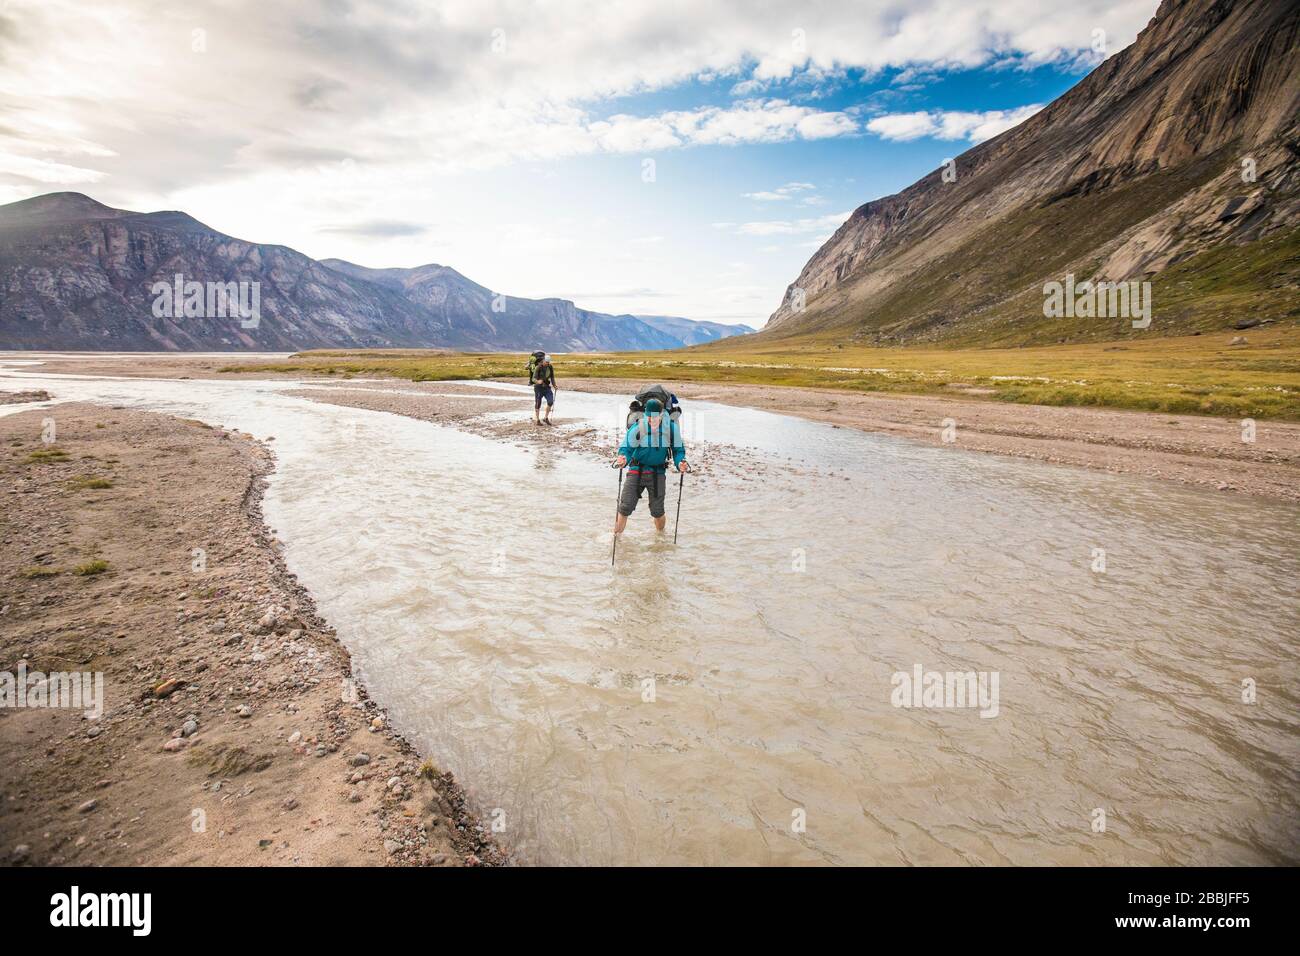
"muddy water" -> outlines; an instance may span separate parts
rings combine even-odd
[[[45,379],[25,369],[22,387],[183,414],[274,438],[280,464],[266,499],[267,518],[287,544],[287,557],[354,654],[358,669],[397,725],[458,777],[523,860],[559,863],[1264,863],[1300,860],[1300,709],[1295,687],[1300,671],[1300,508],[965,452],[956,447],[926,447],[768,414],[698,402],[690,429],[696,442],[731,442],[711,474],[687,480],[678,546],[654,537],[643,507],[632,519],[612,570],[608,548],[617,474],[578,454],[541,454],[437,425],[281,395],[295,383]],[[921,669],[997,675],[996,717],[971,707],[895,707],[893,676]],[[621,415],[616,398],[565,394],[563,411],[605,423]],[[1096,548],[1105,549],[1105,574],[1094,571]],[[1243,703],[1248,678],[1258,699]]]

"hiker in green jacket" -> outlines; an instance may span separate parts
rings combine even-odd
[[[530,379],[534,388],[535,402],[534,423],[539,424],[552,425],[551,416],[555,400],[556,383],[554,369],[549,356],[545,353],[535,364],[530,361]],[[545,399],[547,406],[544,419],[539,418],[542,400]]]
[[[652,398],[645,402],[643,419],[632,424],[625,434],[614,463],[617,468],[628,466],[627,480],[623,484],[618,506],[614,531],[617,536],[624,531],[629,516],[635,509],[644,490],[648,493],[650,510],[656,529],[661,532],[666,528],[665,506],[666,474],[670,452],[674,469],[684,474],[690,469],[685,459],[685,449],[679,425],[664,413],[662,402]]]

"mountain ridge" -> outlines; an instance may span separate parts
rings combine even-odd
[[[553,351],[604,351],[678,348],[689,342],[630,315],[609,315],[584,309],[563,298],[531,299],[495,294],[450,267],[433,264],[411,268],[370,269],[339,259],[316,260],[284,245],[251,242],[218,232],[178,209],[146,213],[112,208],[80,192],[50,193],[0,207],[0,348],[28,349],[280,351],[313,348],[395,348],[445,347],[486,351],[544,348]],[[250,325],[225,317],[157,315],[151,292],[156,283],[171,284],[176,273],[198,283],[258,282],[261,318]]]
[[[770,338],[812,333],[834,334],[867,344],[1014,345],[1128,336],[1124,321],[1063,328],[1042,316],[1042,284],[1071,272],[1107,280],[1170,278],[1157,301],[1156,334],[1176,334],[1214,323],[1229,306],[1228,287],[1192,302],[1176,285],[1189,280],[1174,267],[1229,244],[1249,243],[1294,232],[1300,219],[1300,122],[1300,6],[1226,0],[1166,0],[1132,45],[1108,58],[1075,86],[1023,123],[957,156],[950,168],[933,171],[899,193],[865,203],[816,251],[787,290],[760,336]],[[1284,264],[1225,278],[1225,283],[1294,286],[1297,272]],[[1255,180],[1243,177],[1245,158],[1251,160]]]

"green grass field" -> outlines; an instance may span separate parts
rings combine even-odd
[[[874,348],[844,346],[827,337],[772,340],[742,338],[680,351],[558,355],[555,364],[560,378],[588,377],[629,379],[629,387],[658,380],[806,386],[869,392],[936,394],[1031,404],[1093,406],[1177,413],[1300,420],[1300,329],[1291,321],[1236,333],[1229,330],[1183,337],[1039,347],[964,349]],[[416,381],[472,380],[525,377],[526,356],[521,354],[379,351],[315,351],[300,353],[287,362],[264,365],[228,366],[223,372],[279,371],[341,378],[387,376]],[[1227,344],[1237,333],[1248,339],[1245,347]]]

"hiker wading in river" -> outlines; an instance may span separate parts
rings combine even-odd
[[[662,532],[666,525],[665,507],[666,473],[670,452],[675,469],[682,473],[689,471],[679,425],[663,413],[663,404],[657,399],[651,399],[644,404],[644,416],[628,428],[613,465],[619,468],[628,466],[627,478],[622,486],[614,530],[616,535],[622,533],[631,514],[636,508],[642,492],[648,492],[651,514],[657,530]]]
[[[529,364],[530,381],[534,388],[535,400],[534,424],[552,425],[550,419],[555,400],[556,383],[554,369],[548,354],[535,352]],[[545,399],[547,406],[544,420],[539,417],[543,399]]]

